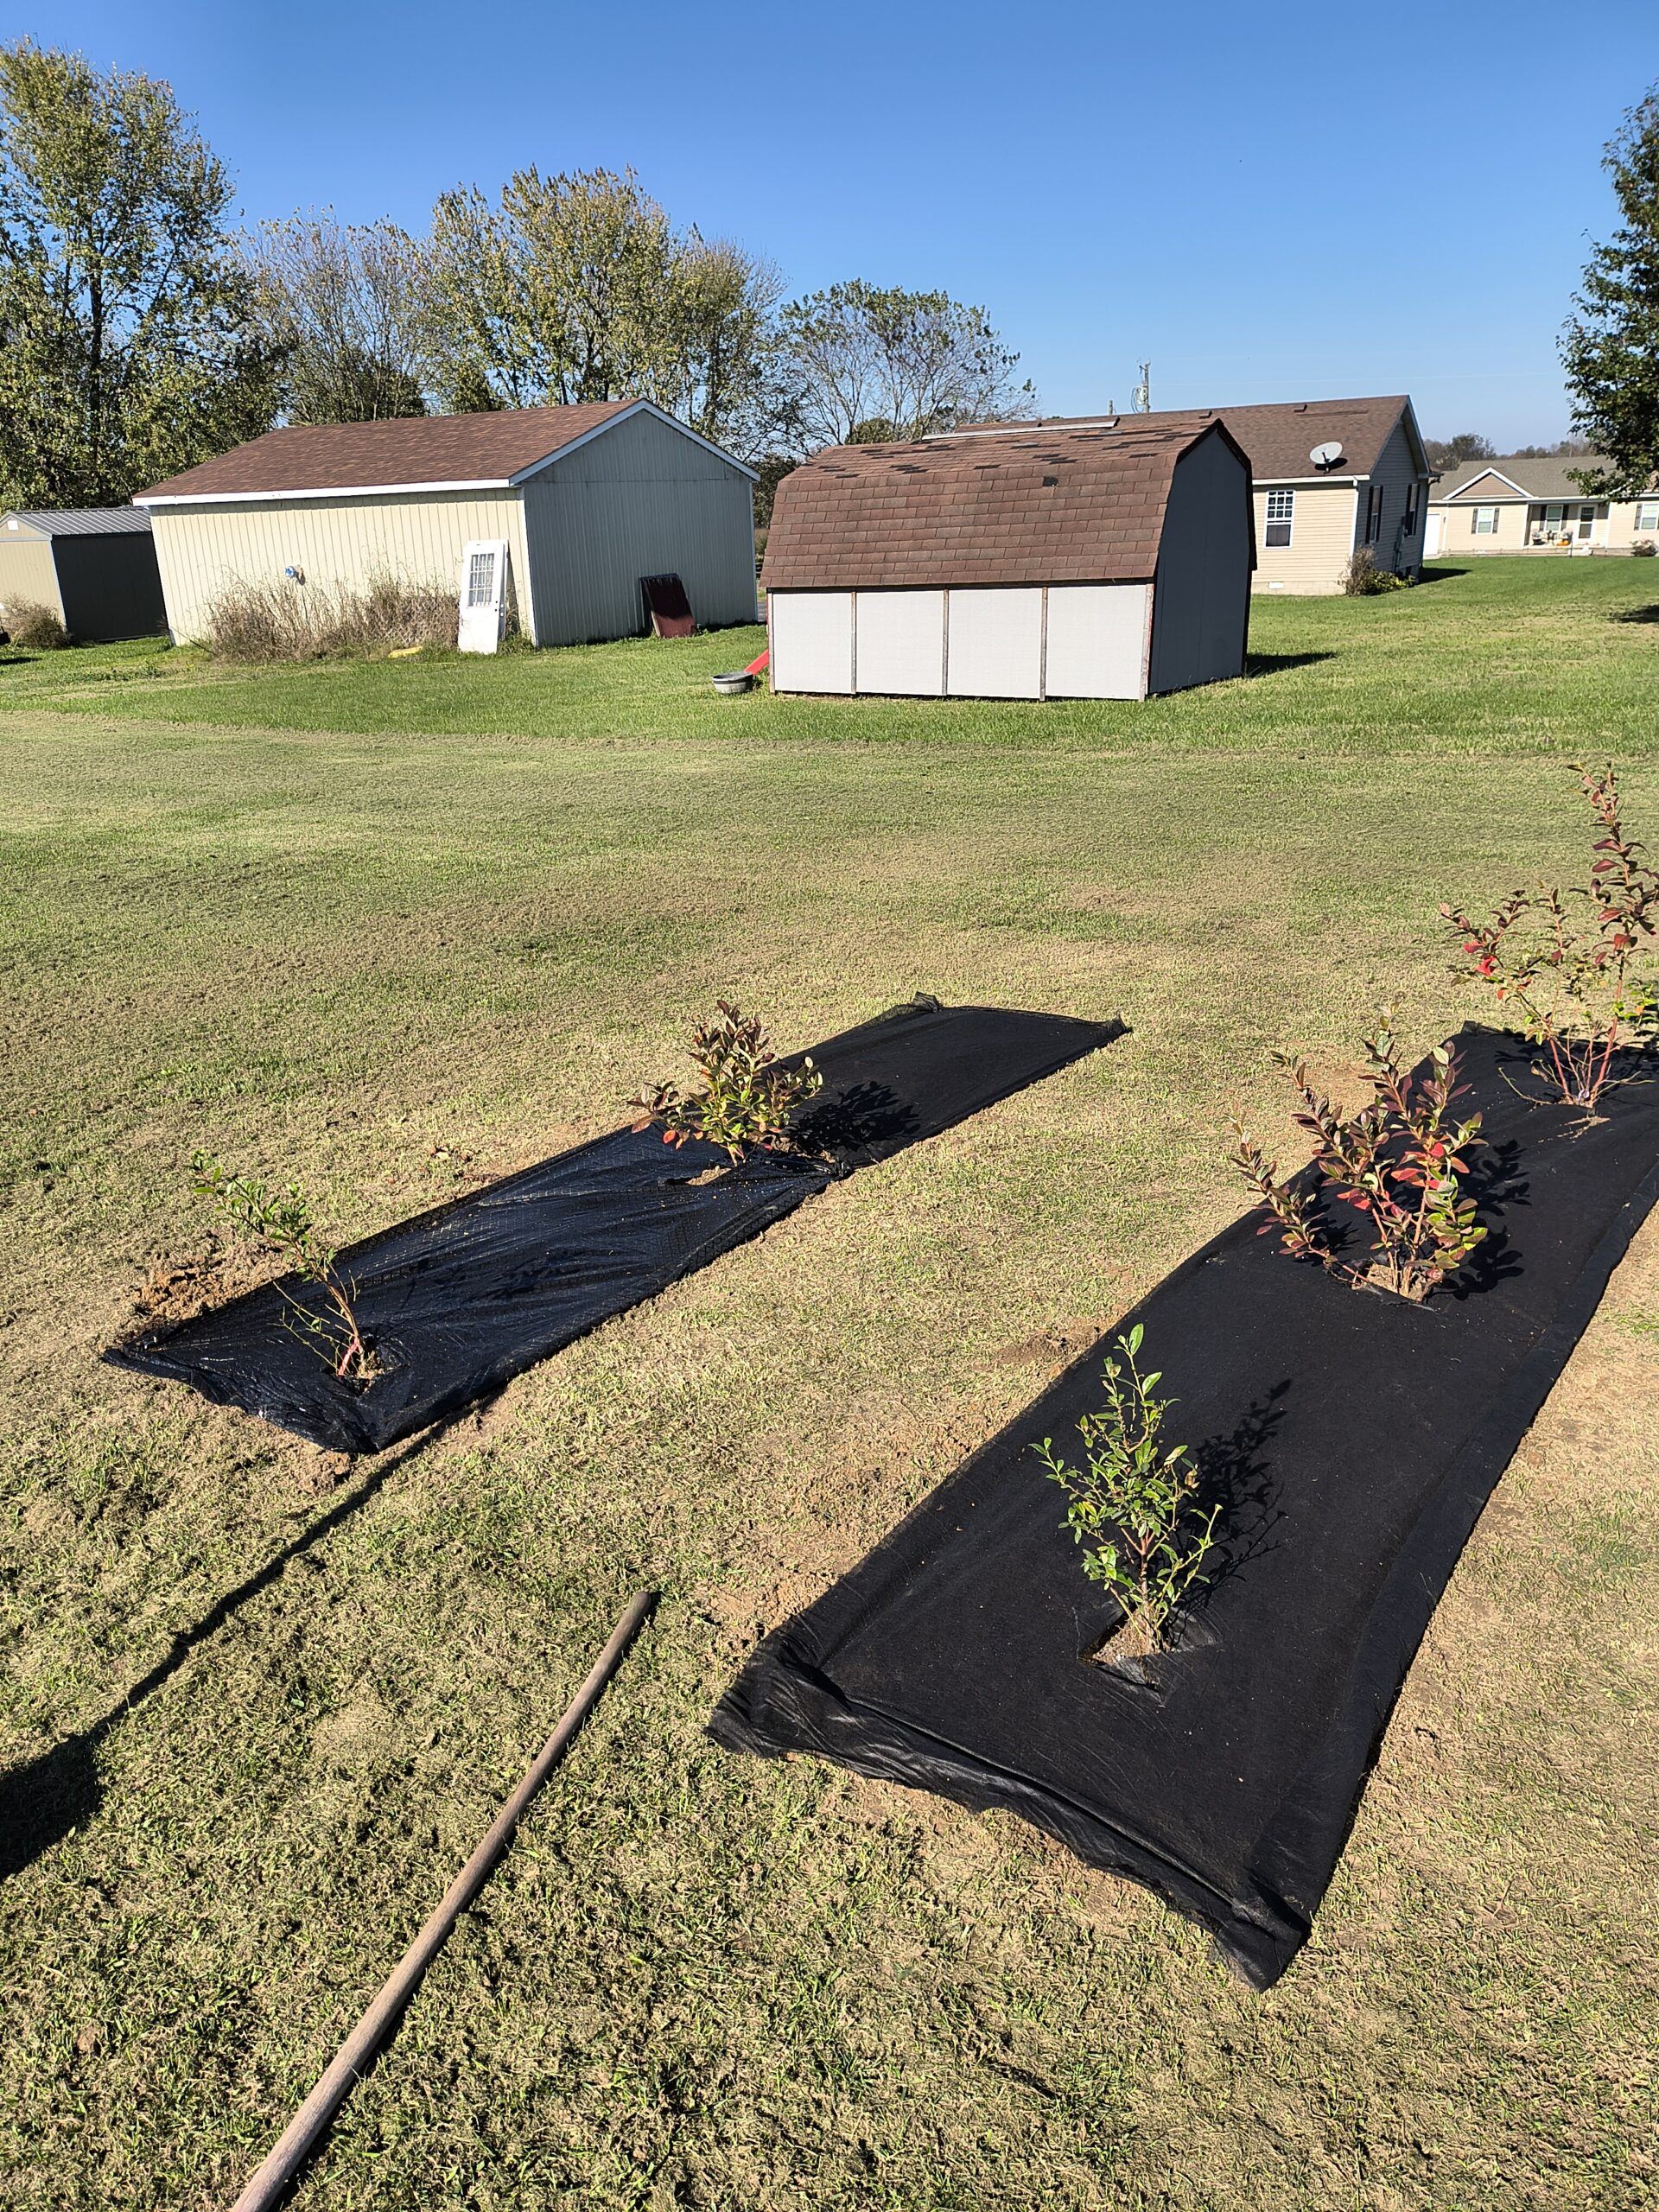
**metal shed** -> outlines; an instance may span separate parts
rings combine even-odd
[[[641,633],[647,626],[641,579],[672,571],[682,577],[698,624],[708,628],[756,620],[752,493],[754,472],[648,401],[620,402],[276,429],[137,496],[153,520],[168,624],[176,640],[201,638],[213,600],[234,584],[286,581],[295,588],[361,590],[381,576],[458,588],[463,547],[474,541],[505,543],[519,625],[535,644],[590,642]]]
[[[772,687],[780,691],[1028,698],[1137,698],[1241,675],[1244,665],[1254,546],[1249,463],[1223,423],[1197,416],[1147,428],[1126,416],[1052,430],[1032,424],[970,429],[906,443],[830,448],[791,473],[777,488],[765,564]]]
[[[73,639],[92,643],[161,634],[166,626],[162,589],[149,516],[130,507],[115,509],[6,512],[0,520],[0,626],[7,606],[17,601],[32,602],[54,612]]]

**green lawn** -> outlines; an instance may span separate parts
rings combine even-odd
[[[1220,1161],[1232,1101],[1271,1121],[1270,1045],[1299,1040],[1341,1083],[1363,1014],[1389,999],[1421,1043],[1472,1010],[1447,976],[1434,906],[1581,864],[1567,759],[1613,753],[1659,844],[1659,626],[1609,617],[1659,601],[1659,565],[1491,562],[1378,601],[1260,602],[1249,679],[1139,708],[715,700],[706,675],[750,658],[752,638],[240,676],[143,645],[0,658],[7,1095],[0,1130],[3,1712],[0,1760],[0,2204],[215,2208],[231,2200],[512,1785],[637,1582],[661,1586],[663,1610],[300,2190],[306,2208],[587,2206],[1087,2212],[1634,2212],[1655,2201],[1659,1890],[1654,1880],[1659,1230],[1645,1232],[1482,1524],[1419,1658],[1309,1951],[1266,1998],[1230,1981],[1191,1927],[1022,1827],[800,1761],[766,1764],[716,1751],[702,1725],[755,1637],[816,1592],[1242,1201]],[[151,1264],[203,1250],[205,1217],[183,1194],[193,1147],[303,1179],[349,1234],[607,1126],[718,992],[734,992],[800,1045],[917,990],[1129,1020],[1110,1051],[823,1196],[760,1240],[570,1349],[440,1439],[349,1468],[245,1418],[98,1364]]]

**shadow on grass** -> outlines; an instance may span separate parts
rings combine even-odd
[[[1614,612],[1609,618],[1612,621],[1627,624],[1659,624],[1659,602]]]
[[[1336,658],[1338,655],[1328,650],[1306,652],[1280,654],[1251,652],[1247,655],[1245,674],[1247,677],[1269,676]]]
[[[176,1635],[168,1652],[99,1719],[33,1761],[0,1775],[0,1882],[20,1872],[96,1814],[103,1800],[96,1754],[101,1743],[119,1721],[171,1679],[197,1648],[223,1628],[241,1607],[270,1586],[291,1563],[369,1503],[394,1473],[441,1438],[451,1423],[440,1423],[383,1461],[366,1478],[245,1580],[223,1595],[197,1623]]]
[[[1467,569],[1436,564],[1432,567],[1425,565],[1420,574],[1417,588],[1466,575],[1470,573]]]

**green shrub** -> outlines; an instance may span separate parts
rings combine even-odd
[[[1356,550],[1341,575],[1342,590],[1348,596],[1375,595],[1407,588],[1407,580],[1393,571],[1378,567],[1370,547],[1362,547]]]
[[[22,598],[7,601],[0,611],[10,644],[27,650],[55,650],[67,647],[71,640],[58,614],[52,609],[38,602]]]
[[[1064,1486],[1071,1500],[1065,1523],[1083,1552],[1084,1574],[1109,1588],[1122,1607],[1122,1624],[1096,1656],[1144,1658],[1166,1648],[1170,1618],[1185,1592],[1198,1580],[1212,1544],[1218,1503],[1202,1513],[1195,1499],[1198,1475],[1185,1446],[1161,1443],[1162,1421],[1172,1402],[1151,1395],[1161,1372],[1141,1376],[1136,1364],[1143,1332],[1138,1324],[1116,1342],[1123,1362],[1108,1357],[1104,1366],[1105,1409],[1083,1417],[1077,1425],[1084,1449],[1080,1469],[1058,1456],[1048,1437],[1034,1448],[1048,1478]]]
[[[792,1150],[795,1141],[788,1124],[791,1112],[822,1090],[823,1078],[808,1055],[797,1070],[778,1067],[762,1024],[724,1000],[716,1002],[719,1019],[696,1029],[690,1039],[690,1051],[706,1086],[702,1091],[684,1095],[672,1082],[659,1083],[627,1101],[640,1115],[632,1128],[640,1132],[658,1122],[664,1126],[664,1141],[677,1147],[696,1138],[722,1147],[734,1164],[741,1163],[751,1147],[778,1151]]]

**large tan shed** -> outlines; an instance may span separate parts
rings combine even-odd
[[[116,509],[7,512],[0,519],[0,628],[6,626],[6,608],[22,603],[44,607],[55,614],[73,639],[87,644],[159,635],[167,626],[149,518],[131,507]]]
[[[967,430],[905,443],[830,448],[785,477],[777,489],[765,562],[772,687],[779,691],[939,696],[1135,699],[1242,675],[1245,657],[1254,548],[1249,464],[1223,423],[1196,419],[1148,428],[1127,419],[1055,429],[1028,425]]]
[[[214,600],[239,584],[280,582],[296,590],[362,590],[382,576],[458,590],[463,548],[474,540],[507,543],[512,600],[524,632],[540,645],[590,642],[641,633],[647,626],[641,580],[672,571],[683,578],[697,624],[714,628],[756,620],[752,493],[754,472],[647,401],[620,402],[277,429],[138,495],[152,519],[169,626],[178,641],[202,638]]]

